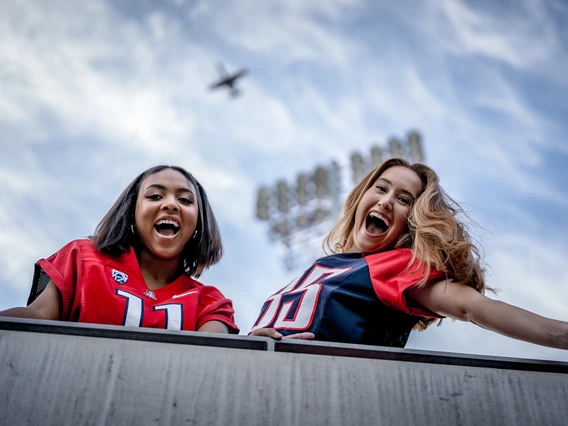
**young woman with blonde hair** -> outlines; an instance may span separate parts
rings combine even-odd
[[[392,158],[367,174],[352,190],[345,201],[342,217],[324,240],[324,247],[333,254],[319,259],[297,279],[267,299],[250,334],[277,338],[285,337],[342,342],[404,347],[411,329],[423,330],[436,320],[446,317],[470,322],[510,337],[550,347],[568,349],[568,322],[549,319],[500,301],[483,296],[486,288],[480,253],[459,217],[463,210],[441,188],[437,174],[424,164],[410,164],[403,159]]]

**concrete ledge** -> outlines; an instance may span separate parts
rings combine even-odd
[[[568,363],[483,357],[315,342],[274,342],[269,339],[64,323],[1,319],[0,324],[0,423],[8,425],[99,425],[103,424],[282,425],[358,424],[451,425],[564,425],[568,416]]]
[[[51,321],[5,318],[0,317],[0,330],[6,330],[91,337],[96,337],[164,343],[187,344],[192,345],[281,352],[303,354],[337,356],[428,363],[447,365],[457,365],[516,370],[550,372],[568,374],[568,362],[474,355],[431,351],[420,351],[408,349],[314,341],[288,340],[275,341],[269,338],[238,335],[223,335],[212,333],[202,333],[142,328],[136,328]]]

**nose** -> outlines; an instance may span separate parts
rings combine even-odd
[[[179,207],[178,208],[178,203],[176,198],[172,196],[168,196],[163,199],[162,209],[164,210],[173,211],[178,211]]]
[[[393,200],[392,198],[392,194],[388,193],[387,194],[383,194],[383,196],[379,199],[378,204],[378,205],[386,210],[391,210],[392,208],[392,204]]]

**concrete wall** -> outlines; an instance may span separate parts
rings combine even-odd
[[[568,425],[568,363],[454,355],[439,353],[314,342],[274,342],[268,339],[239,336],[220,337],[216,335],[89,325],[2,319],[0,323],[0,425],[125,425],[136,424],[213,425],[491,425]]]

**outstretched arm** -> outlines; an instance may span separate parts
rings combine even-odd
[[[45,289],[36,300],[26,307],[18,307],[0,311],[0,316],[15,317],[35,319],[58,320],[61,318],[61,296],[59,290],[50,279]]]
[[[449,280],[445,280],[425,288],[412,290],[409,294],[410,298],[429,310],[442,316],[473,323],[486,329],[491,330],[509,337],[545,346],[562,349],[568,349],[568,322],[550,319],[506,303],[488,298],[470,287]]]

